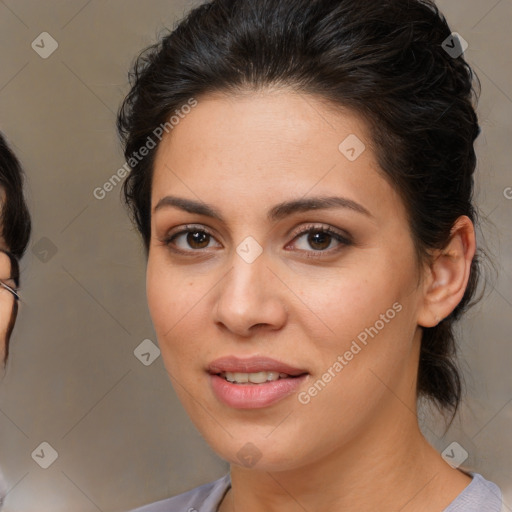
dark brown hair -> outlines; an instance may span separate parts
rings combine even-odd
[[[284,86],[325,99],[331,104],[352,109],[368,122],[380,167],[401,196],[408,210],[412,234],[420,262],[427,261],[431,250],[445,247],[456,219],[464,214],[476,223],[476,212],[472,203],[474,170],[476,165],[474,142],[480,131],[475,108],[477,94],[472,70],[462,56],[447,52],[445,41],[452,47],[459,47],[445,19],[431,0],[213,0],[196,8],[172,31],[139,55],[131,74],[132,87],[118,114],[118,127],[127,161],[133,163],[133,156],[175,112],[189,100],[214,92],[233,94],[273,86]],[[472,263],[470,278],[464,297],[455,310],[437,326],[423,331],[418,380],[418,394],[432,398],[441,406],[455,413],[461,397],[461,379],[454,360],[455,350],[453,323],[468,306],[475,292],[479,276],[479,256]],[[152,171],[156,149],[132,167],[124,186],[124,197],[148,251],[151,234],[150,215]]]

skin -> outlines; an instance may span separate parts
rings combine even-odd
[[[0,361],[3,361],[5,352],[6,338],[9,324],[15,299],[12,294],[3,288],[0,288]],[[0,253],[0,279],[8,285],[15,288],[15,284],[13,280],[9,278],[11,269],[10,261],[7,255],[1,252]],[[4,249],[5,247],[0,244],[0,248]]]
[[[6,341],[6,337],[9,324],[15,299],[12,294],[0,286],[0,361],[4,360]],[[10,278],[11,274],[11,264],[8,256],[4,253],[0,252],[0,279],[8,285],[15,288],[15,282]],[[9,250],[3,236],[0,235],[0,249],[5,250]],[[0,204],[3,204],[5,196],[4,190],[0,188]]]
[[[416,384],[421,328],[435,325],[455,308],[464,293],[475,248],[473,224],[462,216],[454,227],[452,240],[445,250],[436,252],[430,265],[418,264],[403,202],[379,169],[366,123],[353,112],[331,108],[318,99],[282,88],[233,96],[211,95],[199,99],[199,104],[160,144],[155,162],[152,195],[152,232],[147,270],[147,299],[165,364],[178,396],[194,423],[213,449],[231,464],[232,487],[220,506],[221,512],[236,510],[252,511],[441,511],[469,484],[470,476],[447,465],[421,435],[416,414]],[[352,341],[398,301],[403,309],[305,406],[293,394],[271,406],[252,410],[233,409],[220,402],[212,392],[206,367],[219,356],[268,356],[310,373],[299,391],[307,390],[350,346]],[[274,222],[267,218],[267,210],[284,201],[321,196],[340,196],[359,203],[370,215],[347,208],[319,209],[290,214]],[[200,201],[216,207],[224,221],[169,206],[154,208],[168,195]],[[312,225],[318,231],[329,226],[352,241],[346,246],[329,237],[320,245],[298,231]],[[364,142],[367,149],[352,163],[337,148],[350,133]],[[236,248],[249,235],[258,241],[264,252],[250,265],[236,253]],[[253,467],[243,467],[236,454],[250,441],[262,456]],[[169,238],[190,224],[212,234],[201,244],[183,234],[169,244]]]

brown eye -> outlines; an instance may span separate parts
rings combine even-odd
[[[204,232],[200,231],[189,231],[186,236],[186,241],[191,248],[202,249],[208,246],[208,242],[210,238],[210,235]]]
[[[313,249],[318,250],[324,250],[328,248],[333,238],[332,235],[328,234],[324,232],[310,232],[307,239],[309,244]]]
[[[215,239],[209,232],[202,228],[198,228],[193,226],[186,226],[184,229],[168,237],[164,242],[171,250],[182,253],[187,253],[199,252],[210,247],[215,247],[210,244]],[[216,246],[220,248],[220,244]]]
[[[294,243],[293,245],[301,251],[308,253],[308,256],[315,257],[321,257],[323,253],[329,253],[334,252],[352,244],[352,242],[345,236],[329,227],[310,226],[302,230],[294,239]],[[331,249],[334,240],[335,249]],[[296,241],[303,239],[304,241],[300,243]]]

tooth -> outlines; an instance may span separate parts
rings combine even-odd
[[[267,372],[264,371],[262,372],[248,374],[248,380],[252,383],[257,383],[255,384],[263,383],[267,381]]]
[[[285,373],[280,373],[273,371],[263,371],[259,372],[250,373],[234,372],[224,372],[220,375],[228,381],[232,383],[243,384],[249,383],[260,384],[267,382],[280,380],[278,378],[287,378],[290,376]]]

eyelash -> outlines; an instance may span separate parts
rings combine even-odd
[[[316,234],[327,234],[336,240],[341,245],[335,249],[305,251],[307,250],[299,250],[299,252],[305,252],[307,258],[322,258],[326,254],[331,254],[339,251],[344,248],[353,244],[349,237],[343,235],[328,226],[309,225],[304,227],[294,235],[293,241],[307,234],[315,233]],[[182,235],[192,233],[198,233],[205,234],[213,238],[213,234],[202,227],[191,225],[187,225],[180,231],[169,236],[161,241],[164,245],[168,246],[170,250],[176,253],[186,255],[193,253],[203,252],[203,249],[182,250],[172,246],[175,239]]]

